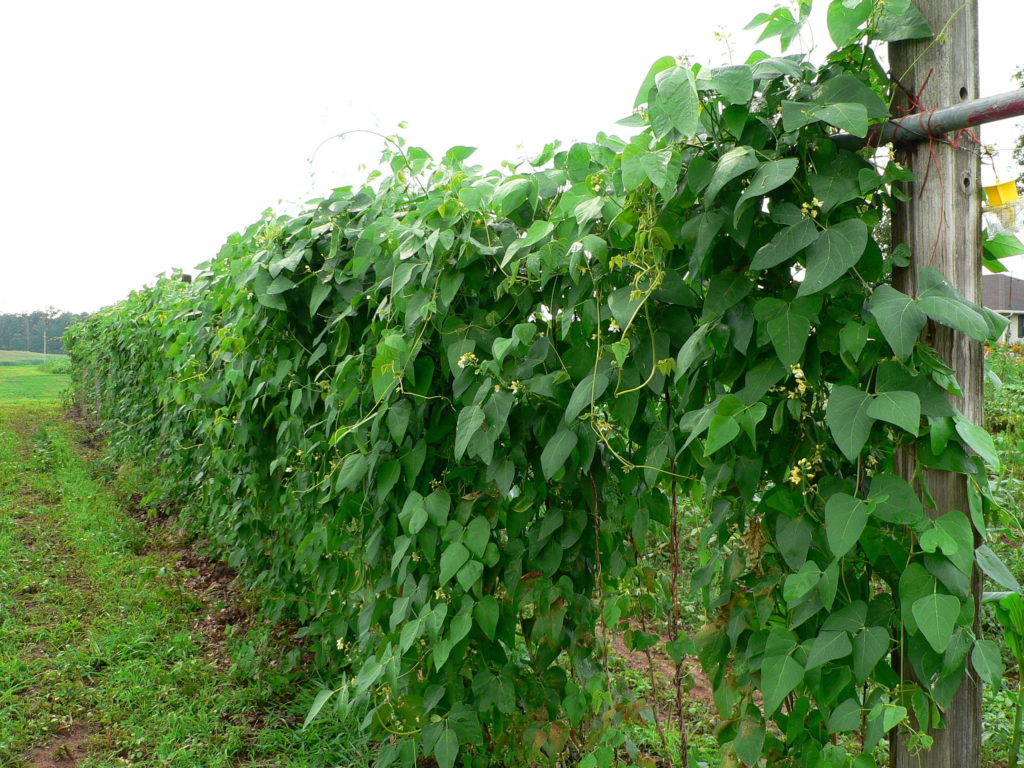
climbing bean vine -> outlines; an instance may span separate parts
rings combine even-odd
[[[312,711],[358,717],[381,738],[380,765],[433,756],[440,766],[573,762],[600,767],[629,752],[620,727],[641,709],[608,683],[605,647],[610,637],[628,627],[633,648],[662,643],[675,661],[696,650],[712,683],[726,759],[747,765],[868,766],[872,747],[893,728],[905,728],[921,749],[972,661],[982,678],[998,676],[998,649],[974,632],[970,578],[976,566],[1006,585],[1012,578],[987,547],[974,548],[989,500],[985,463],[998,463],[989,437],[955,408],[956,377],[927,343],[930,324],[945,324],[978,341],[998,337],[1005,321],[961,296],[937,272],[924,270],[916,296],[903,295],[890,280],[915,254],[877,242],[872,234],[910,176],[894,158],[836,146],[837,130],[861,136],[888,115],[888,82],[870,43],[932,34],[910,2],[834,0],[827,9],[835,50],[817,67],[802,56],[753,54],[745,64],[708,69],[664,57],[653,65],[624,124],[636,135],[546,148],[507,174],[472,165],[473,149],[456,145],[438,158],[390,136],[380,171],[364,186],[339,188],[295,216],[266,216],[227,243],[190,286],[170,277],[95,315],[68,334],[80,397],[97,409],[116,448],[159,467],[169,493],[188,500],[185,514],[266,596],[270,616],[288,616],[336,678]],[[707,560],[686,586],[707,596],[711,620],[695,637],[639,633],[615,591],[642,554],[653,526],[677,526],[680,503],[705,509]],[[966,475],[971,508],[933,515],[923,474],[901,477],[893,457],[910,448],[918,465]],[[791,43],[811,6],[803,0],[796,9],[760,15],[755,24]],[[901,646],[920,683],[901,680],[890,656]]]

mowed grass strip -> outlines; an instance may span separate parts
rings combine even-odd
[[[123,511],[103,472],[76,450],[75,426],[59,418],[55,404],[0,404],[0,765],[9,768],[30,768],[45,756],[84,768],[131,766],[302,768],[369,765],[373,756],[353,725],[327,717],[303,732],[298,726],[318,685],[281,669],[269,628],[261,624],[231,641],[228,652],[213,652],[196,627],[209,606],[184,588],[182,574],[174,570],[170,552],[150,548],[152,531]],[[307,692],[295,701],[296,690]]]
[[[64,374],[50,372],[37,363],[30,365],[0,365],[0,404],[53,402],[57,400],[68,386],[70,377]]]

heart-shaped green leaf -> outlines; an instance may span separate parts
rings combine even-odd
[[[802,666],[791,657],[786,655],[768,657],[763,661],[761,669],[761,689],[763,696],[763,705],[765,714],[770,715],[774,713],[788,694],[793,691],[803,678],[804,670]]]
[[[842,557],[856,544],[868,521],[867,503],[844,493],[839,493],[832,496],[826,504],[824,515],[826,536],[831,550],[837,558]]]
[[[850,268],[856,265],[865,251],[868,239],[867,226],[859,219],[849,219],[827,229],[808,249],[806,275],[798,290],[797,296],[806,296],[825,289],[842,277]]]
[[[954,596],[936,593],[919,598],[913,603],[912,611],[918,627],[931,647],[938,653],[944,653],[948,647],[960,610],[960,601]]]
[[[834,388],[829,397],[826,412],[826,421],[836,443],[848,460],[855,461],[868,438],[874,419],[869,415],[868,411],[873,399],[871,395],[856,388],[845,385],[841,385]]]

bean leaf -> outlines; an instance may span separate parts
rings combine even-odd
[[[478,625],[490,641],[495,639],[500,610],[497,600],[493,595],[485,595],[479,600],[474,608],[474,617]]]
[[[944,653],[949,646],[957,618],[960,612],[960,602],[955,596],[933,593],[917,599],[912,606],[913,615],[920,630],[931,647],[938,653]]]
[[[576,445],[578,441],[577,434],[567,427],[563,426],[548,442],[542,452],[540,461],[545,478],[550,479],[562,467]]]
[[[976,562],[983,572],[999,585],[1018,593],[1022,592],[1020,584],[1000,558],[988,546],[983,544],[975,550]]]
[[[829,228],[820,236],[808,250],[806,275],[798,291],[798,296],[810,295],[829,287],[859,261],[865,250],[868,238],[867,226],[859,219],[849,219]]]
[[[897,425],[916,437],[920,426],[921,410],[920,398],[915,393],[907,391],[890,391],[877,394],[868,407],[867,415],[875,419],[884,421]]]
[[[875,667],[890,648],[890,637],[888,632],[884,627],[873,626],[864,628],[853,637],[853,663],[855,677],[859,681],[867,680]]]
[[[828,500],[824,515],[826,536],[833,554],[838,558],[843,556],[856,544],[868,521],[867,503],[845,493],[837,493]]]
[[[981,639],[976,642],[971,658],[974,669],[983,680],[990,685],[997,685],[1003,675],[1004,667],[999,646],[991,640]]]
[[[745,65],[733,65],[710,70],[706,76],[702,69],[697,81],[698,88],[714,90],[721,94],[724,100],[732,104],[746,104],[753,97],[754,83],[751,67]]]
[[[692,73],[686,67],[676,66],[657,75],[655,79],[657,92],[657,105],[661,107],[667,115],[672,126],[686,138],[695,134],[699,125],[699,114],[700,106]]]
[[[828,9],[827,24],[830,36],[837,47],[843,47],[850,43],[858,33],[860,27],[869,17],[874,4],[870,0],[862,0],[859,4],[852,7],[840,0],[833,0]]]
[[[441,556],[440,561],[439,583],[444,586],[462,567],[470,559],[470,552],[463,544],[456,542],[449,544]]]
[[[725,185],[734,179],[758,167],[758,162],[751,147],[747,146],[739,146],[728,151],[717,162],[711,180],[704,193],[704,202],[705,208],[710,208],[714,200]]]
[[[766,162],[760,165],[747,188],[742,192],[738,202],[737,207],[748,199],[764,195],[788,182],[794,175],[799,165],[799,160],[795,158],[787,158],[779,160]]]
[[[997,471],[1001,470],[1001,464],[998,454],[991,436],[984,428],[962,419],[956,419],[956,431],[966,443]]]
[[[807,657],[806,668],[810,670],[833,660],[847,656],[852,652],[852,646],[848,634],[844,631],[822,631],[812,645]]]
[[[868,116],[866,107],[862,104],[856,103],[829,104],[818,108],[814,111],[815,118],[856,136],[861,137],[866,136],[868,127]]]
[[[483,424],[486,417],[482,408],[475,405],[464,407],[459,415],[456,427],[456,434],[454,446],[454,454],[456,459],[462,458],[471,440]]]
[[[813,243],[818,239],[820,232],[811,219],[803,219],[798,223],[787,227],[779,231],[770,242],[760,248],[756,253],[750,265],[750,269],[768,269],[786,261]]]
[[[861,725],[862,709],[857,699],[850,698],[845,700],[836,707],[829,716],[827,726],[829,733],[837,733],[853,731],[859,729]]]
[[[881,285],[876,287],[867,303],[870,312],[878,324],[883,335],[898,358],[905,359],[910,355],[920,333],[927,321],[927,316],[918,307],[913,299],[888,285]]]
[[[761,689],[763,696],[764,711],[768,716],[774,713],[788,694],[793,691],[803,678],[804,670],[802,666],[791,657],[787,655],[769,656],[763,661],[761,669]]]
[[[434,746],[434,755],[437,761],[439,768],[453,768],[459,749],[459,744],[458,739],[455,733],[452,729],[446,727],[442,732]]]
[[[829,397],[826,413],[826,421],[836,443],[848,460],[855,461],[868,438],[874,419],[867,413],[873,399],[871,395],[853,387],[841,385],[834,388]]]

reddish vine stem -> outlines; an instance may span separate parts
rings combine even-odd
[[[670,566],[671,570],[670,591],[672,606],[672,618],[670,626],[670,634],[673,641],[677,640],[680,626],[679,579],[681,569],[680,560],[679,517],[675,453],[673,452],[671,462],[670,500],[671,506],[670,529]],[[688,743],[683,702],[682,655],[675,664],[673,683],[675,688],[675,705],[680,737],[680,762],[683,768],[688,768]],[[665,393],[666,419],[666,427],[671,430],[672,420],[672,400],[670,392],[667,388]]]
[[[596,584],[599,612],[598,630],[602,634],[603,646],[602,650],[604,666],[607,669],[609,663],[608,636],[607,628],[604,617],[604,596],[603,573],[601,558],[600,533],[600,518],[596,483],[592,469],[589,476],[592,498],[592,515],[594,531]]]
[[[667,753],[668,748],[667,740],[658,710],[657,701],[657,687],[653,659],[650,648],[645,648],[644,651],[647,662],[650,682],[651,687],[650,698],[655,726],[659,736],[662,747]],[[641,605],[639,612],[642,632],[647,635],[648,631],[645,612]]]

